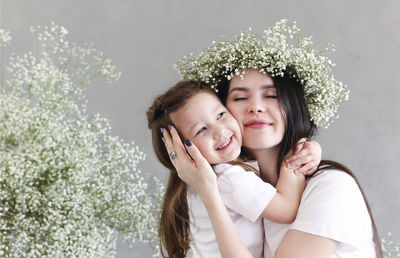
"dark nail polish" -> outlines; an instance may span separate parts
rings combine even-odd
[[[185,139],[185,143],[187,146],[191,146],[192,145],[191,141],[187,139],[186,141]]]
[[[168,130],[171,131],[171,125],[168,125]]]
[[[164,128],[160,128],[161,133],[164,134]]]

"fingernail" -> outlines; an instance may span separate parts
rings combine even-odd
[[[160,128],[161,133],[164,134],[164,128]]]
[[[168,130],[171,131],[171,125],[168,125]]]
[[[187,139],[186,141],[185,139],[185,143],[187,146],[191,146],[192,145],[191,141]]]
[[[164,143],[165,143],[165,140],[163,136],[162,138],[161,138]]]

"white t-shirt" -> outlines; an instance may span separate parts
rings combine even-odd
[[[261,215],[262,212],[276,193],[276,189],[271,185],[262,181],[257,175],[252,172],[246,171],[240,166],[223,163],[213,167],[217,175],[217,182],[219,191],[230,216],[242,240],[252,255],[256,258],[263,257],[264,232]],[[193,257],[205,257],[209,258],[217,257],[221,257],[212,225],[205,207],[199,195],[193,190],[189,188],[187,198],[189,210],[190,226],[190,245]]]
[[[284,236],[289,229],[293,229],[320,236],[332,239],[340,242],[336,251],[332,257],[360,257],[364,258],[375,257],[375,253],[371,221],[366,206],[359,188],[353,178],[349,175],[341,171],[335,170],[330,170],[317,174],[310,178],[303,193],[299,209],[295,221],[291,224],[281,224],[264,218],[264,224],[266,239],[264,250],[264,257],[273,257],[279,246]]]

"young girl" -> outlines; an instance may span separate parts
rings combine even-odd
[[[164,136],[167,143],[172,141],[171,134],[179,139],[178,133],[171,124],[176,127],[186,146],[190,147],[192,158],[198,157],[202,155],[204,159],[202,163],[204,168],[212,164],[217,176],[217,186],[222,199],[237,230],[232,232],[237,238],[241,237],[244,245],[253,257],[263,257],[263,232],[262,217],[282,223],[292,222],[295,218],[301,194],[304,188],[305,180],[303,175],[297,175],[291,170],[282,165],[280,178],[275,188],[264,182],[255,174],[245,170],[254,170],[249,166],[236,160],[240,153],[242,142],[241,132],[237,122],[209,88],[191,81],[182,81],[157,98],[147,112],[149,127],[152,131],[153,147],[160,162],[171,171],[162,209],[159,230],[161,242],[170,257],[185,257],[190,244],[194,257],[211,257],[230,256],[229,252],[230,248],[218,248],[218,245],[232,245],[241,244],[241,241],[216,241],[219,229],[227,223],[232,223],[230,219],[222,219],[217,223],[211,221],[207,213],[217,212],[201,199],[201,189],[187,189],[185,184],[179,178],[174,167],[179,160],[186,159],[189,163],[191,159],[181,143],[179,147],[167,152],[162,141]],[[226,252],[220,254],[220,250],[226,250]]]

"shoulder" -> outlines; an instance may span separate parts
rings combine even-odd
[[[243,162],[248,165],[249,165],[258,170],[259,170],[259,166],[257,161],[255,160],[251,160],[249,161]]]
[[[237,171],[241,169],[241,167],[240,166],[236,166],[228,163],[221,163],[212,166],[216,174],[221,174],[232,171]]]
[[[353,191],[360,192],[359,188],[354,178],[350,175],[343,171],[339,170],[335,170],[331,169],[333,170],[329,170],[318,172],[312,177],[308,180],[306,190],[310,191],[314,190],[322,190],[326,191],[335,190],[335,192],[348,191]]]
[[[353,177],[343,171],[337,170],[329,170],[318,173],[309,179],[305,190],[303,194],[296,219],[292,226],[293,229],[316,235],[333,239],[339,242],[351,244],[353,246],[357,246],[369,244],[372,238],[372,229],[371,222],[365,201],[360,189]]]
[[[247,170],[242,166],[236,164],[238,163],[235,163],[235,165],[228,163],[220,163],[212,166],[215,172],[218,174],[226,172],[232,172],[230,171],[236,172],[240,172],[244,171],[247,172]],[[257,170],[259,170],[259,167],[257,161],[247,161],[242,164],[246,166],[250,166],[253,168]]]
[[[313,218],[318,217],[320,219],[336,221],[352,221],[357,220],[357,216],[369,217],[364,198],[359,187],[353,177],[343,171],[337,170],[328,170],[317,174],[310,179],[302,196],[301,203],[298,212],[305,216],[309,216]]]
[[[233,187],[238,187],[238,185],[242,185],[249,181],[251,182],[254,181],[262,181],[254,172],[250,171],[246,171],[242,166],[238,165],[234,165],[226,163],[221,163],[223,164],[218,164],[213,166],[214,171],[217,175],[217,180],[219,185],[223,184],[225,185],[229,185]]]
[[[259,217],[262,212],[276,193],[276,189],[271,185],[265,182],[252,171],[247,171],[239,165],[223,164],[220,164],[213,166],[215,171],[217,174],[217,179],[218,189],[225,205],[232,211],[244,217],[254,223]]]

